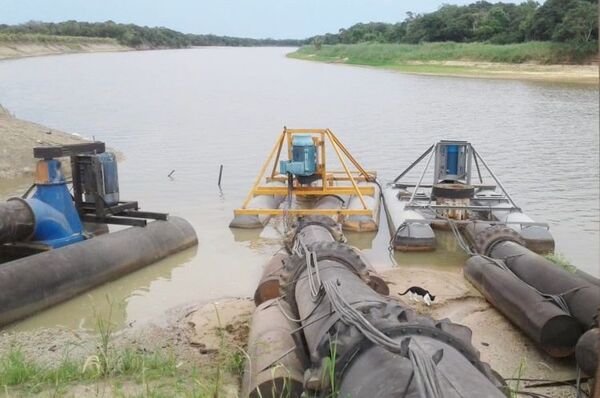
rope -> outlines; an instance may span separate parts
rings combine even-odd
[[[323,284],[324,289],[335,312],[340,316],[340,320],[346,324],[357,328],[366,339],[379,346],[391,352],[401,354],[405,349],[402,344],[390,338],[371,323],[343,297],[339,290],[338,283],[326,280]],[[417,387],[420,396],[424,398],[443,398],[444,395],[439,382],[439,371],[433,359],[414,340],[414,347],[408,347],[408,357],[412,363]]]

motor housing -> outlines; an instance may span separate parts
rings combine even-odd
[[[291,154],[292,158],[286,161],[284,160],[280,161],[280,172],[283,174],[287,174],[295,176],[303,185],[312,182],[317,178],[318,160],[317,147],[312,137],[309,135],[298,134],[293,137]]]

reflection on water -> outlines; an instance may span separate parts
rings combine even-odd
[[[140,201],[145,210],[166,211],[187,218],[198,231],[199,248],[168,259],[42,313],[15,326],[21,329],[58,324],[89,327],[93,305],[102,309],[106,292],[125,303],[119,315],[122,324],[147,320],[163,313],[167,308],[197,300],[210,300],[225,296],[251,296],[265,260],[281,246],[278,229],[259,231],[232,231],[227,228],[234,208],[240,205],[283,124],[289,127],[330,127],[366,168],[376,170],[383,181],[392,179],[431,144],[441,139],[471,140],[518,203],[534,219],[550,223],[559,250],[586,271],[598,274],[599,252],[599,187],[598,88],[516,81],[485,80],[408,75],[378,70],[291,60],[284,57],[285,48],[210,48],[202,49],[67,55],[0,62],[0,103],[24,119],[102,140],[123,152],[127,160],[119,165],[122,198]],[[438,233],[438,249],[430,253],[395,253],[399,266],[460,267],[466,261],[448,232]],[[363,249],[376,268],[392,267],[388,250],[389,234],[384,217],[378,234],[347,234],[350,243]],[[0,187],[0,197],[28,188],[29,180]],[[221,189],[216,184],[221,163],[224,167]]]

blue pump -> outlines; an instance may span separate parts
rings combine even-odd
[[[36,189],[32,196],[26,200],[34,215],[35,223],[33,241],[55,248],[65,246],[85,239],[83,226],[66,184],[60,161],[53,159],[39,161],[37,167]]]

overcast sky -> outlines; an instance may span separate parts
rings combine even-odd
[[[152,26],[163,26],[187,33],[207,33],[258,38],[302,38],[328,32],[337,32],[339,28],[350,26],[355,23],[373,21],[396,22],[404,19],[407,11],[420,13],[434,11],[443,3],[468,4],[476,0],[271,0],[0,0],[0,23],[16,24],[32,20],[55,22],[73,19],[83,21],[102,21],[111,20],[118,22]]]

